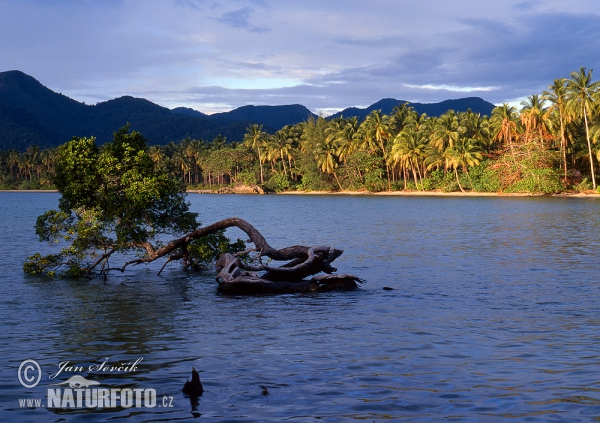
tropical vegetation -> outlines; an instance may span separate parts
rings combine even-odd
[[[419,114],[407,104],[399,104],[388,116],[375,109],[361,122],[355,117],[313,118],[268,134],[259,124],[249,126],[243,139],[229,142],[221,135],[210,141],[189,138],[165,145],[145,147],[154,171],[177,179],[188,188],[209,190],[232,184],[259,184],[272,191],[293,190],[361,190],[368,191],[413,190],[556,193],[569,190],[582,191],[596,189],[600,146],[600,82],[592,81],[592,71],[582,67],[565,78],[555,79],[543,93],[529,96],[518,108],[505,103],[496,107],[488,117],[470,111],[458,112],[450,110],[438,117]],[[62,148],[42,150],[32,145],[24,153],[13,150],[0,152],[0,188],[43,189],[56,187],[58,180],[56,165]]]

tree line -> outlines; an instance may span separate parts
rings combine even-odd
[[[582,67],[567,78],[556,78],[544,93],[528,96],[519,109],[508,104],[495,107],[489,117],[469,111],[461,112],[449,111],[438,117],[419,114],[407,104],[399,104],[388,116],[375,109],[361,122],[355,117],[311,118],[299,124],[287,126],[272,134],[265,132],[261,125],[249,125],[242,141],[229,143],[220,135],[210,142],[187,138],[178,143],[148,147],[148,153],[156,170],[175,176],[190,188],[211,189],[235,183],[260,184],[271,190],[413,190],[534,192],[549,193],[570,190],[597,190],[596,177],[600,152],[600,82],[592,81],[592,71]],[[0,183],[3,188],[52,188],[58,149],[43,150],[31,145],[24,154],[13,150],[0,153]]]

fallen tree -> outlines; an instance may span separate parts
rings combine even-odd
[[[164,258],[165,262],[159,273],[172,261],[180,261],[185,269],[201,269],[208,263],[216,260],[217,264],[219,290],[228,293],[254,293],[307,292],[355,289],[360,279],[350,275],[336,275],[331,263],[342,254],[342,250],[321,246],[308,247],[299,245],[278,249],[271,247],[259,231],[247,222],[238,218],[229,218],[204,227],[197,220],[197,214],[190,211],[183,188],[173,179],[155,170],[146,150],[146,142],[140,134],[124,128],[114,134],[114,142],[106,144],[102,149],[97,147],[93,138],[76,138],[60,147],[57,162],[55,183],[62,196],[59,202],[59,210],[51,210],[38,217],[35,230],[41,241],[68,244],[56,254],[29,256],[23,267],[27,273],[76,277],[98,274],[106,277],[109,271],[124,271],[130,266],[148,263]],[[248,249],[243,241],[231,242],[223,233],[229,227],[237,227],[245,233],[254,247]],[[121,267],[111,267],[110,262],[116,255],[137,252],[138,258],[125,262]],[[279,267],[262,261],[266,259],[286,262]],[[171,242],[160,244],[165,237],[175,237]]]
[[[160,258],[167,257],[166,264],[174,260],[182,260],[185,265],[193,262],[188,246],[193,241],[224,230],[231,227],[236,227],[244,231],[249,238],[248,243],[253,243],[254,247],[234,254],[222,253],[216,263],[218,290],[223,293],[242,294],[275,293],[320,292],[336,290],[351,290],[357,288],[357,283],[363,282],[360,278],[345,274],[333,274],[337,269],[331,266],[332,262],[341,255],[344,251],[323,246],[310,247],[298,245],[279,249],[271,247],[261,233],[247,221],[233,217],[196,230],[170,242],[159,249],[154,249],[150,244],[146,244],[147,256],[124,263],[120,270],[124,271],[127,266],[153,262]],[[262,261],[265,257],[277,261],[288,261],[280,266],[273,266]],[[241,260],[250,253],[257,254],[252,260]],[[308,276],[314,276],[309,280],[304,280]],[[326,275],[316,275],[322,272]],[[262,276],[259,272],[265,272]]]

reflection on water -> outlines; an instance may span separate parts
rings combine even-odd
[[[534,198],[459,198],[300,196],[189,196],[205,224],[234,215],[251,221],[275,248],[295,244],[328,244],[346,250],[337,263],[340,271],[356,274],[368,280],[360,292],[230,298],[216,293],[213,273],[185,274],[173,265],[159,278],[153,268],[138,268],[103,281],[46,281],[23,276],[20,266],[25,256],[46,247],[37,244],[32,226],[37,215],[57,204],[57,194],[0,193],[0,255],[2,259],[0,313],[2,320],[0,351],[6,362],[0,370],[0,420],[27,421],[89,420],[100,421],[127,418],[137,421],[173,421],[193,417],[190,401],[180,391],[193,366],[200,372],[205,391],[194,412],[203,420],[248,421],[379,421],[388,419],[412,421],[587,421],[600,416],[600,350],[598,289],[600,228],[599,202],[588,199]],[[90,376],[107,387],[156,388],[158,396],[173,396],[173,408],[135,409],[113,411],[20,409],[18,398],[43,397],[52,382],[46,377],[55,372],[60,362],[88,365],[107,359],[113,364],[144,358],[137,373]],[[17,382],[18,365],[28,357],[39,361],[45,377],[37,388],[26,389]],[[266,386],[270,395],[263,395],[261,386]]]

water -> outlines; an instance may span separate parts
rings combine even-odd
[[[1,320],[0,347],[0,421],[173,421],[197,417],[204,421],[328,421],[492,422],[501,421],[600,421],[600,307],[599,292],[600,203],[595,199],[533,198],[471,198],[300,196],[227,196],[191,195],[189,199],[205,224],[234,215],[252,222],[275,248],[298,244],[335,246],[346,251],[336,262],[340,272],[351,273],[368,280],[360,291],[303,295],[230,297],[217,294],[213,273],[183,273],[173,264],[160,278],[153,267],[138,267],[104,281],[43,280],[25,276],[20,268],[25,256],[49,248],[36,242],[33,226],[36,216],[57,205],[58,194],[0,193]],[[19,398],[44,398],[61,361],[86,367],[108,358],[111,363],[132,362],[143,357],[136,373],[80,374],[109,388],[157,389],[158,407],[109,410],[69,410],[20,408]],[[16,371],[24,359],[35,359],[43,369],[40,385],[28,390],[19,384]],[[194,408],[180,391],[193,366],[199,371],[206,391]],[[173,397],[171,407],[161,407],[163,398]],[[55,377],[63,383],[72,373]],[[261,386],[267,386],[270,395],[263,396]],[[243,236],[232,229],[230,236]]]

